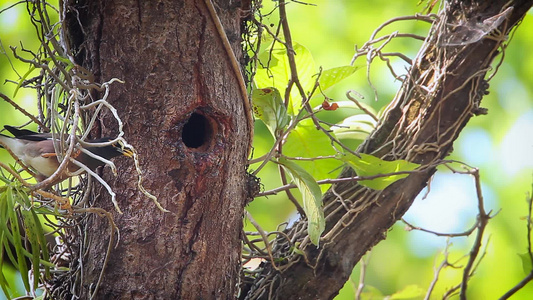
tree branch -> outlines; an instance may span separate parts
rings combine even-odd
[[[441,41],[450,34],[449,24],[458,23],[459,18],[475,20],[480,16],[496,16],[506,8],[507,0],[501,0],[489,4],[482,1],[467,4],[459,1],[450,1],[434,23],[400,90],[388,109],[379,126],[361,146],[358,151],[371,154],[387,160],[404,159],[426,166],[435,165],[451,152],[453,142],[472,116],[479,111],[479,105],[487,87],[485,76],[494,58],[498,55],[503,39],[486,38],[451,47],[443,47]],[[255,284],[247,296],[248,300],[270,297],[278,299],[332,299],[349,277],[355,265],[367,251],[384,238],[388,229],[404,214],[436,170],[433,166],[414,173],[381,191],[374,191],[358,185],[353,181],[337,183],[323,197],[327,222],[325,233],[321,239],[319,249],[309,243],[306,233],[299,230],[302,219],[284,232],[294,240],[293,244],[288,243],[286,237],[279,237],[271,247],[278,257],[283,257],[289,267],[276,270],[268,266],[256,278]],[[506,36],[533,4],[532,0],[512,1],[513,10],[498,28]],[[339,178],[348,178],[356,176],[351,169],[345,169]]]

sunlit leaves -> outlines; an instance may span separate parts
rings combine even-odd
[[[358,67],[344,66],[326,70],[322,70],[317,67],[309,51],[304,46],[293,42],[294,59],[292,67],[297,70],[297,75],[291,67],[286,47],[281,43],[275,40],[269,47],[263,48],[259,55],[259,65],[254,78],[255,89],[251,92],[255,116],[263,122],[277,141],[275,145],[277,152],[278,161],[288,173],[301,192],[304,209],[308,219],[308,232],[311,240],[316,246],[325,226],[325,222],[321,204],[322,189],[315,181],[337,176],[340,171],[343,162],[335,158],[336,151],[333,146],[335,133],[331,132],[327,135],[316,127],[315,122],[309,118],[310,110],[303,110],[304,104],[313,107],[320,105],[315,110],[333,111],[339,108],[339,104],[324,97],[323,92],[354,73]],[[321,187],[325,190],[329,187],[325,185]]]
[[[313,177],[304,169],[292,161],[280,157],[279,162],[291,177],[294,183],[298,188],[302,194],[303,208],[306,214],[308,221],[308,231],[309,237],[312,243],[318,246],[320,237],[325,228],[325,221],[322,206],[322,194],[319,186]]]
[[[420,165],[403,160],[386,161],[371,155],[362,153],[360,154],[360,158],[349,153],[344,155],[338,155],[339,158],[345,162],[356,171],[357,175],[361,177],[368,177],[380,175],[385,175],[385,176],[372,179],[359,181],[361,185],[377,190],[382,190],[391,184],[399,180],[408,176],[408,173],[394,174],[400,172],[406,172],[415,170]]]
[[[363,140],[373,131],[375,127],[377,122],[370,116],[365,114],[359,114],[348,117],[341,122],[335,126],[331,127],[337,138],[342,139],[348,139]]]
[[[533,272],[533,263],[531,259],[531,254],[529,253],[520,253],[522,254],[518,254],[522,262],[522,267],[525,274],[529,274],[529,273]]]
[[[302,87],[306,98],[311,96],[310,105],[314,106],[318,105],[324,100],[319,97],[311,97],[317,95],[310,95],[318,83],[319,90],[324,91],[351,75],[358,69],[358,67],[348,66],[337,67],[320,72],[316,65],[310,52],[303,46],[295,42],[293,47],[298,80]],[[269,87],[273,87],[279,90],[284,95],[291,79],[291,71],[286,49],[277,42],[274,49],[267,48],[259,55],[260,65],[254,78],[255,84],[259,89]],[[287,109],[290,115],[295,115],[301,109],[303,100],[295,82],[292,82]]]
[[[320,83],[320,87],[323,91],[333,86],[354,73],[359,67],[351,66],[343,66],[324,70],[320,75],[319,81]]]
[[[34,207],[28,195],[21,186],[11,183],[0,188],[0,266],[4,266],[8,261],[19,271],[24,287],[28,292],[36,290],[40,281],[41,271],[44,270],[45,276],[49,276],[49,268],[53,266],[49,261],[49,256],[43,227],[37,213],[38,208]],[[9,283],[2,271],[0,273],[0,286],[5,294],[9,295]],[[29,272],[31,268],[32,278],[29,277]],[[29,258],[30,265],[26,262]]]
[[[259,55],[260,65],[256,73],[254,80],[258,88],[271,87],[275,87],[284,94],[291,77],[291,72],[289,62],[285,48],[278,43],[276,48],[272,49],[271,51],[267,50]],[[310,91],[314,82],[310,80],[312,75],[316,74],[317,70],[311,54],[305,47],[297,43],[292,46],[295,52],[295,63],[298,70],[299,80],[305,91]],[[294,114],[301,106],[301,98],[297,89],[293,85],[290,96],[288,109],[289,113]]]
[[[261,89],[254,89],[252,93],[253,109],[256,117],[263,121],[274,137],[278,135],[280,130],[287,126],[290,120],[279,91],[275,88],[263,88]]]
[[[300,122],[287,138],[283,148],[283,153],[287,156],[291,157],[314,158],[328,156],[334,156],[336,152],[331,145],[331,140],[324,133],[317,129],[310,118]],[[336,177],[340,171],[339,167],[344,163],[336,159],[316,159],[307,161],[299,161],[298,164],[303,167],[317,180],[328,178]],[[328,187],[324,186],[324,189]]]

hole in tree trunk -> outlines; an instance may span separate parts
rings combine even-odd
[[[189,148],[197,149],[202,147],[202,149],[207,148],[209,145],[210,140],[213,134],[213,129],[208,119],[204,115],[194,112],[196,113],[192,113],[189,119],[185,124],[182,131],[182,140],[185,145]]]

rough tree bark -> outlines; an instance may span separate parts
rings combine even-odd
[[[77,54],[77,62],[93,72],[100,83],[115,77],[124,80],[126,84],[113,86],[109,102],[116,107],[125,125],[125,136],[139,153],[146,189],[155,194],[168,213],[161,212],[136,187],[137,178],[133,162],[123,159],[116,164],[121,173],[115,178],[106,173],[104,177],[114,189],[123,214],[114,213],[114,219],[120,231],[120,241],[111,253],[105,274],[96,299],[230,299],[235,297],[240,275],[240,237],[244,203],[247,196],[245,169],[251,131],[238,81],[213,20],[204,1],[191,0],[171,1],[94,0],[90,1],[67,1],[64,5],[65,23],[70,41]],[[88,247],[82,258],[84,275],[82,299],[86,299],[97,280],[104,261],[108,239],[106,218],[91,216],[86,223]],[[231,1],[218,1],[215,6],[237,57],[241,56],[239,3]],[[115,211],[104,188],[96,188],[94,205],[110,211]],[[116,133],[116,123],[110,115],[101,115],[101,135]]]

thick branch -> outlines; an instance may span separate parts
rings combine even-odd
[[[465,41],[464,45],[443,46],[443,41],[449,40],[449,24],[455,24],[461,20],[482,20],[505,11],[507,0],[487,3],[481,1],[474,3],[466,1],[449,1],[446,10],[434,23],[429,36],[419,53],[402,87],[379,126],[358,150],[387,159],[406,159],[423,165],[421,171],[393,184],[383,191],[375,191],[364,188],[352,182],[344,182],[333,185],[332,189],[324,197],[327,219],[326,231],[321,240],[320,249],[306,242],[305,237],[299,237],[305,256],[292,254],[286,239],[279,239],[272,249],[281,257],[289,257],[287,266],[279,266],[279,272],[267,266],[247,297],[251,298],[306,299],[332,299],[348,278],[354,266],[367,251],[384,238],[387,231],[407,210],[435,171],[435,165],[452,151],[452,144],[471,117],[481,111],[479,103],[488,85],[484,78],[499,50],[503,38],[485,37],[477,41]],[[497,29],[507,35],[533,4],[533,0],[517,1],[510,4],[514,7],[506,20]],[[345,169],[340,177],[351,177],[356,176],[351,169]],[[292,228],[299,228],[298,223]]]

